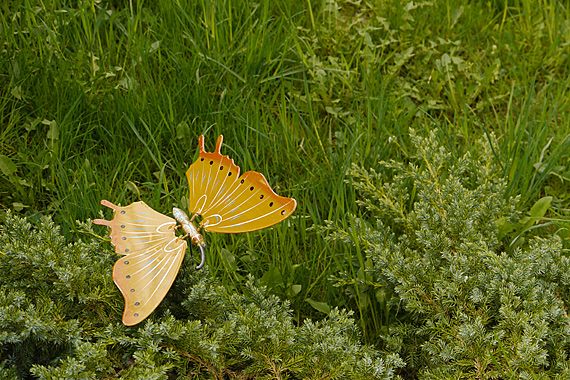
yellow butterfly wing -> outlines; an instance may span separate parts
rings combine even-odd
[[[137,202],[125,207],[121,207],[103,199],[102,204],[115,210],[115,215],[112,221],[96,219],[94,223],[111,227],[111,243],[116,247],[116,252],[125,256],[116,262],[113,269],[113,279],[125,298],[125,308],[123,316],[123,324],[128,325],[135,325],[148,317],[160,303],[170,288],[178,272],[186,250],[187,242],[175,235],[176,220],[155,211],[143,202]]]
[[[296,207],[296,199],[279,196],[272,190],[264,176],[258,172],[248,171],[239,177],[240,169],[229,156],[222,156],[220,151],[223,139],[222,134],[218,138],[215,152],[205,152],[204,145],[204,136],[200,136],[199,141],[200,152],[198,160],[191,165],[186,174],[189,182],[189,197],[190,213],[202,215],[201,227],[210,232],[237,233],[252,231],[268,227],[283,220],[292,214]]]

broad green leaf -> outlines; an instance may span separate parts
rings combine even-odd
[[[138,197],[139,198],[141,197],[141,193],[137,186],[134,182],[130,181],[127,181],[126,186],[126,188],[136,194]]]
[[[525,217],[521,222],[523,225],[523,230],[525,230],[533,225],[538,221],[543,218],[549,207],[552,201],[553,197],[551,196],[547,196],[540,199],[534,204],[529,213],[530,217]]]
[[[59,140],[59,130],[57,126],[57,124],[55,120],[50,121],[46,119],[42,120],[42,124],[50,126],[49,127],[47,134],[47,138],[52,141],[56,140]]]
[[[12,160],[8,157],[4,155],[0,155],[0,169],[4,175],[8,176],[9,177],[13,175],[17,170],[17,167]]]
[[[191,137],[191,133],[189,125],[184,121],[183,121],[176,126],[176,135],[177,139],[183,139]]]
[[[11,94],[19,100],[21,100],[23,99],[23,95],[22,91],[21,86],[17,86],[11,89]]]
[[[310,298],[308,298],[304,300],[309,303],[313,308],[328,315],[330,312],[331,308],[327,303],[315,301]]]
[[[234,272],[238,269],[236,262],[235,256],[228,250],[224,248],[222,248],[220,252],[221,257],[225,267],[226,267],[229,272]]]
[[[17,180],[18,178],[18,183],[23,186],[32,187],[33,187],[33,185],[25,179],[23,178],[19,178],[16,176]]]
[[[501,239],[514,229],[513,225],[505,218],[507,217],[502,217],[497,220],[496,225],[497,223],[499,239]]]
[[[188,209],[189,199],[188,201],[188,196],[185,195],[180,198],[180,205],[182,209]]]
[[[23,204],[19,202],[15,202],[12,204],[14,208],[14,210],[18,212],[23,210],[26,206]]]
[[[151,48],[149,49],[149,53],[152,53],[158,50],[159,47],[161,42],[159,41],[155,41],[155,42],[151,44]]]
[[[378,288],[380,289],[376,289],[375,294],[376,300],[381,304],[386,304],[390,299],[389,293],[388,292],[386,288]]]
[[[302,289],[302,285],[296,284],[294,285],[292,285],[291,288],[292,291],[295,295],[299,293]]]
[[[277,267],[271,265],[268,271],[264,274],[260,280],[260,282],[268,288],[273,289],[278,286],[283,286],[284,284],[282,275]]]

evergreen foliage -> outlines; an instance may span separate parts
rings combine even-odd
[[[113,378],[138,379],[205,378],[278,379],[394,379],[394,369],[404,364],[397,355],[384,356],[370,347],[362,345],[359,330],[348,312],[334,309],[325,320],[318,322],[308,321],[300,326],[294,324],[289,303],[267,294],[266,289],[256,286],[253,277],[248,278],[245,294],[234,293],[213,280],[207,270],[196,272],[192,269],[183,270],[165,301],[149,319],[138,326],[126,327],[119,322],[122,309],[122,298],[112,282],[110,273],[114,259],[97,242],[67,244],[52,221],[47,219],[35,230],[26,220],[7,212],[0,228],[0,352],[3,362],[0,372],[1,378],[78,379]]]
[[[381,163],[394,177],[389,181],[380,173],[353,165],[351,172],[352,183],[363,197],[359,204],[377,221],[374,227],[358,217],[347,231],[330,224],[325,228],[332,231],[330,239],[352,242],[365,247],[368,259],[367,272],[369,280],[360,284],[381,294],[392,294],[388,303],[390,326],[380,338],[386,352],[399,353],[407,364],[404,373],[406,377],[425,379],[570,379],[570,364],[567,351],[570,346],[570,328],[565,303],[569,302],[570,260],[564,254],[559,236],[536,237],[523,247],[505,251],[498,227],[498,220],[516,221],[520,216],[515,210],[517,199],[504,197],[506,185],[493,164],[490,144],[483,144],[481,157],[476,159],[468,155],[456,160],[436,141],[435,133],[424,139],[411,131],[411,138],[417,153],[412,163],[387,162]],[[342,274],[336,281],[339,286],[349,286]]]

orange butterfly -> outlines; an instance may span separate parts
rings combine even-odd
[[[193,215],[191,219],[179,208],[173,208],[174,219],[157,212],[141,201],[122,208],[102,199],[102,204],[115,210],[114,220],[95,219],[94,223],[111,227],[110,236],[118,254],[125,255],[114,264],[113,279],[125,298],[125,309],[122,320],[125,325],[135,325],[150,315],[162,300],[170,288],[178,272],[187,247],[187,238],[201,250],[201,262],[196,269],[201,269],[205,262],[205,241],[199,232],[203,229],[209,232],[238,233],[257,230],[276,224],[291,215],[296,207],[296,199],[278,196],[270,187],[264,176],[257,172],[249,171],[240,176],[240,168],[227,156],[222,156],[220,152],[223,139],[222,134],[217,139],[216,151],[211,153],[204,150],[204,135],[199,138],[199,159],[190,166],[186,173],[189,185],[189,210]],[[198,227],[193,224],[197,214],[203,218]],[[186,234],[181,237],[176,236],[175,231],[181,227]]]

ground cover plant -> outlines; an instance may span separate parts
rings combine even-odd
[[[568,93],[570,21],[568,4],[558,1],[371,1],[347,0],[251,2],[247,0],[151,2],[24,0],[0,3],[0,203],[3,209],[0,260],[2,296],[0,318],[0,358],[4,377],[23,378],[233,378],[475,378],[567,378],[568,228],[570,118]],[[278,193],[298,199],[296,215],[269,230],[232,236],[208,234],[208,270],[196,274],[185,268],[159,310],[143,325],[129,329],[119,325],[123,299],[109,279],[114,257],[103,228],[94,228],[88,221],[100,216],[100,198],[124,205],[141,199],[163,214],[187,203],[184,172],[197,156],[197,136],[205,134],[209,152],[218,134],[224,133],[226,151],[242,169],[263,172]]]
[[[367,260],[362,280],[358,283],[360,303],[375,295],[387,302],[386,325],[391,326],[381,334],[385,352],[400,353],[406,364],[406,376],[424,379],[567,378],[570,374],[567,352],[570,336],[566,306],[570,280],[570,260],[563,252],[560,237],[535,238],[527,245],[506,250],[502,247],[500,223],[513,223],[520,218],[516,207],[520,197],[505,199],[506,181],[496,177],[490,145],[481,149],[486,153],[476,160],[467,155],[451,163],[451,155],[437,144],[433,133],[427,138],[418,137],[412,130],[411,136],[417,152],[416,160],[406,165],[394,160],[383,165],[394,172],[392,181],[385,181],[382,174],[355,166],[349,171],[355,187],[365,195],[359,204],[375,217],[376,225],[371,225],[356,217],[348,229],[336,228],[331,221],[325,230],[331,230],[331,239],[359,244],[366,253]],[[342,273],[338,280],[339,287],[350,284],[350,277]],[[415,202],[410,206],[410,187],[415,190]]]

